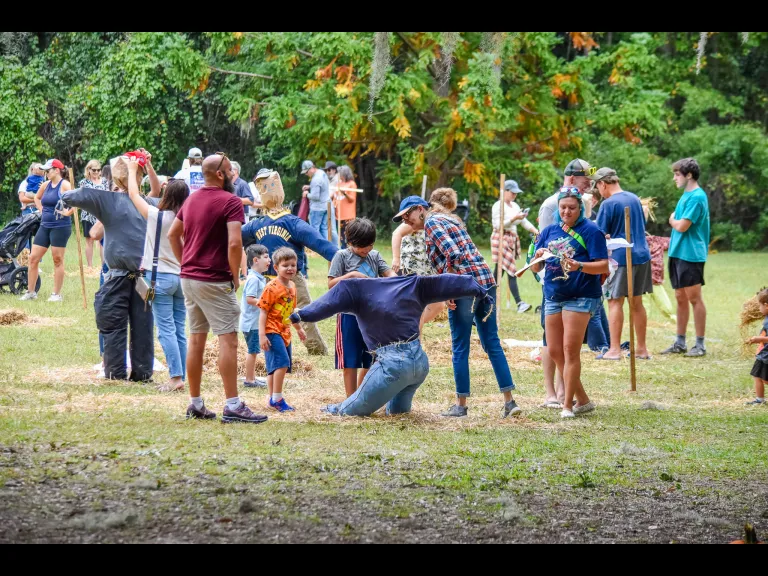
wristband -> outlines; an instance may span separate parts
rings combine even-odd
[[[582,262],[580,262],[578,267],[577,271],[581,272],[583,270],[583,266],[584,267]]]

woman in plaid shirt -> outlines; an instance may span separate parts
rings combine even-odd
[[[428,255],[437,274],[450,273],[472,276],[495,299],[496,285],[491,271],[465,229],[460,219],[443,206],[456,204],[456,192],[449,188],[438,188],[430,196],[432,208],[427,212],[429,205],[419,197],[413,196],[403,200],[400,212],[393,218],[397,223],[401,220],[417,230],[424,229]],[[489,358],[500,389],[504,397],[504,407],[501,418],[520,414],[521,410],[513,400],[511,391],[515,388],[506,358],[502,349],[497,330],[495,307],[487,301],[480,303],[468,297],[449,302],[449,321],[452,337],[452,355],[456,388],[457,402],[443,416],[462,417],[467,415],[466,399],[470,394],[469,354],[473,321],[477,328],[482,346]]]

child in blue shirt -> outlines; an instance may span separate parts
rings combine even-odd
[[[372,221],[364,218],[355,218],[346,225],[345,230],[347,248],[339,251],[334,255],[328,274],[328,288],[333,288],[339,281],[351,278],[372,278],[397,276],[395,272],[388,266],[379,253],[372,249],[376,239],[376,228]],[[343,370],[345,390],[347,397],[351,396],[362,382],[372,363],[372,357],[363,339],[357,320],[354,315],[341,313],[337,317],[337,324],[335,354],[335,368]]]
[[[244,387],[266,387],[266,379],[255,377],[255,362],[257,354],[261,351],[259,344],[259,319],[261,311],[258,304],[267,282],[263,275],[269,268],[271,263],[268,249],[260,244],[251,244],[246,250],[246,256],[249,266],[249,270],[242,294],[240,323],[239,327],[244,336],[247,346],[246,373]]]

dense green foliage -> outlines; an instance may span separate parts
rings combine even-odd
[[[162,174],[176,173],[188,148],[196,144],[207,153],[222,149],[241,162],[246,179],[264,165],[281,170],[289,199],[298,197],[301,159],[350,163],[362,188],[359,211],[384,225],[402,195],[419,191],[423,175],[428,175],[429,188],[450,184],[474,207],[470,228],[479,236],[490,233],[489,206],[497,195],[500,172],[517,180],[526,192],[518,202],[534,208],[558,185],[564,165],[575,156],[617,169],[626,189],[658,199],[656,232],[668,234],[667,218],[679,196],[672,182],[669,164],[684,156],[696,156],[702,167],[701,185],[709,192],[717,249],[757,250],[768,244],[768,214],[760,201],[768,186],[768,33],[751,33],[745,43],[740,33],[710,33],[699,75],[696,71],[698,33],[389,33],[390,59],[380,56],[372,68],[380,80],[379,59],[387,67],[369,115],[374,33],[20,33],[0,38],[0,213],[16,211],[16,188],[31,161],[54,155],[74,166],[78,179],[88,158],[105,159],[141,145],[152,151]]]

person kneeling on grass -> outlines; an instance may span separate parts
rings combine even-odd
[[[240,323],[239,327],[245,339],[247,346],[246,373],[244,387],[266,387],[266,379],[255,377],[255,363],[256,357],[261,350],[259,346],[259,320],[261,313],[258,303],[267,283],[263,275],[269,268],[271,261],[268,248],[259,244],[253,244],[246,249],[245,253],[249,269],[242,296]]]
[[[259,320],[259,334],[260,344],[265,353],[266,368],[268,373],[267,384],[270,396],[268,406],[281,412],[295,410],[285,400],[282,393],[285,374],[291,372],[292,364],[291,332],[289,319],[295,307],[297,299],[296,286],[292,281],[297,272],[297,255],[292,249],[284,247],[274,251],[272,258],[277,277],[266,285],[257,306],[262,310]],[[298,323],[293,323],[302,342],[306,339],[306,333]]]
[[[756,405],[765,404],[764,393],[765,385],[768,380],[768,289],[763,289],[758,295],[758,299],[760,312],[764,317],[762,328],[759,336],[753,337],[747,341],[751,344],[759,344],[754,365],[751,371],[755,385],[755,399],[747,403],[747,405]]]
[[[310,305],[293,313],[290,318],[293,323],[304,321],[317,322],[338,313],[355,315],[367,349],[374,351],[376,362],[353,394],[341,403],[329,405],[322,410],[332,414],[356,416],[369,416],[386,404],[386,414],[410,413],[413,395],[426,378],[429,371],[429,363],[418,336],[421,315],[429,304],[453,299],[475,297],[474,305],[493,309],[494,303],[492,295],[470,275],[443,274],[439,276],[399,276],[377,279],[352,278],[339,281],[332,289]]]
[[[328,274],[328,289],[333,288],[338,282],[350,278],[371,278],[396,276],[395,272],[388,266],[379,253],[372,249],[376,239],[376,228],[373,222],[367,219],[355,218],[348,223],[345,229],[347,247],[334,255]],[[365,344],[356,319],[352,314],[338,314],[337,321],[335,367],[343,370],[345,391],[348,397],[354,393],[370,368],[373,359]]]

